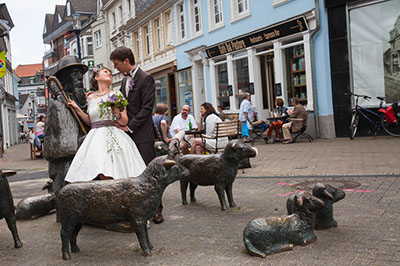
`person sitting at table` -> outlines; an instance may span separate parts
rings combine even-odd
[[[159,132],[161,139],[165,144],[169,144],[172,138],[168,124],[168,117],[166,116],[168,109],[167,105],[164,103],[158,103],[155,109],[155,113],[152,118],[153,118],[153,122],[154,124],[157,128]]]
[[[224,106],[223,105],[219,105],[217,108],[217,109],[219,113],[219,117],[220,117],[222,121],[225,121],[226,116],[223,110],[224,110]]]
[[[301,130],[303,126],[303,124],[307,115],[307,113],[303,105],[300,104],[300,102],[299,98],[295,97],[291,99],[292,106],[294,106],[294,110],[292,111],[288,111],[290,118],[296,118],[296,119],[282,125],[283,134],[284,136],[284,140],[283,144],[286,144],[293,143],[293,139],[291,131],[292,129],[292,132],[297,132]]]
[[[274,114],[276,114],[280,117],[286,116],[289,117],[288,111],[287,107],[283,107],[284,103],[283,99],[279,98],[278,97],[275,101],[276,108],[274,110]],[[277,138],[280,134],[280,129],[282,126],[284,122],[283,120],[277,120],[270,124],[270,126],[267,132],[266,138],[267,140],[271,137],[273,129],[276,133],[277,142],[279,139]]]
[[[190,106],[188,105],[184,105],[181,110],[181,113],[175,116],[172,121],[170,128],[171,135],[174,136],[178,134],[179,132],[184,131],[182,132],[189,130],[189,121],[191,124],[193,129],[197,128],[197,124],[194,118],[190,113]],[[188,142],[192,142],[192,138],[188,135],[186,135],[185,138],[186,141],[181,142],[181,150],[183,154],[187,154],[190,153],[189,150],[189,146]]]
[[[218,138],[218,143],[216,139],[211,139],[215,136],[216,123],[223,121],[220,118],[216,113],[215,110],[211,104],[206,102],[201,105],[200,112],[201,115],[198,130],[204,130],[205,138],[196,138],[193,140],[191,153],[196,154],[202,154],[206,150],[211,150],[215,149],[217,143],[218,148],[224,148],[228,143],[228,138],[226,137]]]

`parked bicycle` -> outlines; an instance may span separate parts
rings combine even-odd
[[[355,107],[353,111],[352,119],[350,125],[350,138],[353,139],[357,132],[360,116],[361,115],[370,122],[373,126],[370,132],[374,130],[374,139],[377,134],[378,130],[383,129],[390,135],[396,137],[400,137],[400,114],[399,105],[400,104],[396,103],[386,108],[382,107],[385,97],[377,97],[380,101],[379,111],[375,112],[358,105],[359,98],[363,98],[367,100],[373,99],[370,96],[351,93],[346,93],[344,94],[356,97],[356,102]],[[373,119],[367,116],[368,113]]]

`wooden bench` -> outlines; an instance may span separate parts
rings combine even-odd
[[[212,150],[215,150],[215,153],[218,153],[218,150],[223,150],[223,148],[218,148],[218,140],[219,138],[228,137],[229,139],[230,140],[235,138],[239,138],[241,134],[241,130],[239,120],[232,120],[234,121],[217,122],[215,128],[215,133],[213,138],[208,137],[204,135],[202,136],[203,138],[214,139],[216,140],[215,148]]]

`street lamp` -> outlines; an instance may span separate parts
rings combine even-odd
[[[36,96],[34,92],[31,92],[30,95],[30,97],[32,101],[32,111],[34,123],[36,122],[35,109],[35,102]]]
[[[80,39],[79,35],[81,31],[82,27],[81,26],[81,21],[87,20],[89,18],[86,16],[82,15],[78,13],[74,13],[73,15],[65,18],[65,20],[69,21],[73,21],[73,29],[76,35],[77,41],[78,51],[78,55],[79,61],[82,61],[81,54]]]

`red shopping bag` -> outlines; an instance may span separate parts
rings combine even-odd
[[[389,107],[385,109],[383,108],[379,110],[381,112],[385,114],[385,117],[386,121],[388,124],[397,123],[397,122],[394,111],[392,106],[389,106]]]

